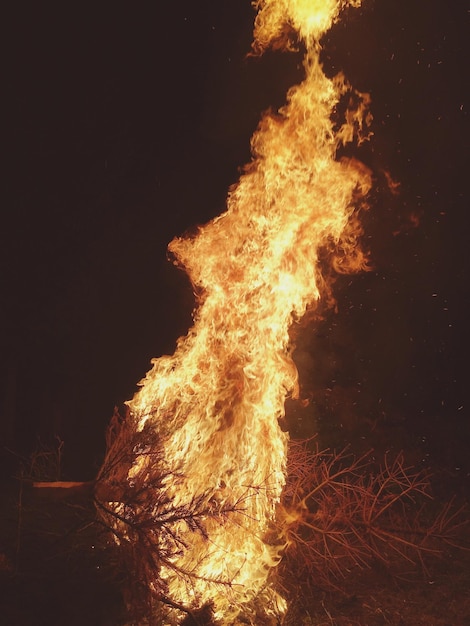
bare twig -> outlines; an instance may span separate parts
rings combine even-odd
[[[287,541],[285,564],[295,560],[297,571],[300,565],[309,579],[320,585],[335,586],[334,581],[345,576],[353,567],[366,568],[375,560],[389,566],[397,558],[425,567],[424,559],[426,555],[438,555],[442,553],[444,543],[451,545],[458,531],[468,522],[462,517],[463,509],[455,509],[451,503],[442,508],[433,520],[424,504],[430,497],[429,478],[425,473],[406,466],[401,453],[392,459],[386,457],[382,468],[374,471],[368,460],[370,452],[356,459],[345,450],[337,453],[320,449],[311,441],[291,443],[288,482],[279,512],[279,529]]]

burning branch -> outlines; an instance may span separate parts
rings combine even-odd
[[[197,495],[190,494],[181,500],[175,499],[175,488],[185,477],[176,469],[169,470],[165,465],[161,443],[153,429],[145,428],[139,432],[130,412],[123,420],[116,411],[111,421],[107,435],[108,451],[95,485],[95,502],[99,523],[111,531],[116,542],[122,569],[129,574],[128,606],[150,615],[163,607],[180,615],[184,612],[191,616],[200,609],[196,595],[194,604],[186,605],[173,600],[167,580],[177,577],[190,591],[201,581],[215,589],[222,587],[233,589],[235,576],[201,576],[201,560],[210,560],[212,554],[210,537],[214,524],[238,526],[241,518],[247,515],[247,502],[256,496],[260,487],[246,487],[242,496],[224,501],[217,501],[210,490]],[[191,554],[192,544],[196,537],[207,545],[207,551],[188,561],[184,558],[186,554]],[[134,468],[130,479],[128,470]],[[181,562],[188,563],[186,567],[180,566]],[[210,610],[206,604],[205,615]]]

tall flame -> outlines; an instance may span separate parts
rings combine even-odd
[[[305,80],[288,92],[287,103],[278,113],[265,115],[252,139],[253,159],[228,197],[226,212],[203,227],[193,236],[174,239],[169,246],[179,265],[186,269],[199,300],[192,329],[178,341],[174,355],[157,358],[129,406],[141,429],[149,426],[159,435],[164,451],[163,467],[175,470],[165,484],[166,494],[177,505],[199,496],[215,511],[234,511],[222,519],[206,519],[204,534],[177,520],[178,532],[184,532],[186,549],[173,556],[173,568],[163,564],[159,574],[165,581],[170,599],[185,606],[200,606],[212,600],[217,618],[231,625],[239,611],[262,591],[266,603],[282,605],[282,600],[266,590],[269,571],[280,559],[280,547],[265,540],[274,520],[285,481],[287,436],[279,426],[287,396],[297,395],[297,371],[290,355],[289,327],[320,297],[319,249],[326,246],[338,249],[344,266],[362,267],[365,261],[355,242],[360,231],[355,215],[358,199],[369,191],[370,177],[365,167],[352,159],[337,159],[338,146],[360,132],[364,111],[348,112],[344,126],[336,128],[331,114],[348,88],[344,78],[328,79],[321,70],[319,39],[337,17],[342,6],[360,4],[351,0],[258,0],[254,47],[257,52],[280,40],[286,25],[296,30],[305,47]],[[129,479],[148,462],[143,454],[129,473]],[[191,585],[178,571],[192,573]]]

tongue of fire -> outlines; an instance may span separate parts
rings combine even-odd
[[[199,299],[193,326],[185,337],[179,339],[174,355],[157,358],[128,407],[138,430],[151,429],[162,446],[157,460],[142,449],[126,476],[130,485],[138,474],[160,472],[161,480],[155,485],[155,507],[166,505],[166,528],[156,540],[164,557],[156,566],[155,575],[171,605],[197,608],[211,602],[220,624],[232,624],[254,599],[267,612],[283,612],[286,603],[270,586],[268,576],[282,557],[282,531],[272,540],[286,475],[287,435],[280,428],[286,397],[297,397],[297,371],[291,356],[289,329],[320,297],[319,251],[323,248],[335,249],[337,271],[353,271],[365,268],[366,261],[356,242],[361,233],[356,211],[370,188],[370,172],[356,160],[337,157],[338,147],[351,140],[360,142],[368,120],[367,95],[354,93],[355,108],[346,108],[343,125],[331,121],[339,103],[353,93],[342,76],[329,80],[321,70],[319,40],[347,4],[359,6],[359,0],[258,0],[253,48],[256,53],[287,40],[286,33],[295,31],[305,49],[305,81],[289,90],[286,104],[278,113],[265,115],[251,141],[253,159],[228,197],[226,212],[198,230],[197,235],[175,239],[168,245],[178,264],[186,269]],[[200,514],[197,520],[173,513],[196,501]],[[129,515],[120,503],[111,504],[121,519]],[[173,517],[167,512],[170,501]]]

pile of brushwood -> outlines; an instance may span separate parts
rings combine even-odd
[[[139,430],[131,414],[124,419],[116,412],[108,428],[106,457],[96,480],[85,483],[68,483],[57,480],[57,452],[51,455],[56,474],[46,471],[45,452],[38,455],[38,463],[23,467],[23,474],[10,484],[10,515],[3,523],[10,547],[0,550],[0,572],[7,618],[11,626],[23,624],[147,624],[215,624],[210,606],[182,606],[171,600],[160,569],[174,568],[175,553],[189,548],[176,530],[186,527],[206,538],[206,521],[215,516],[220,524],[243,509],[243,501],[225,510],[214,510],[203,493],[175,506],[164,487],[178,474],[162,472],[162,448],[156,432],[149,428]],[[406,465],[402,453],[379,464],[370,453],[357,457],[345,451],[320,450],[315,439],[290,443],[287,484],[268,540],[285,544],[284,558],[270,580],[288,600],[289,608],[287,615],[266,619],[252,607],[244,624],[309,624],[311,611],[298,595],[319,600],[318,593],[342,593],[349,577],[359,578],[360,572],[387,571],[387,577],[403,571],[419,571],[429,577],[429,563],[436,559],[446,560],[454,549],[464,547],[468,518],[467,505],[454,502],[436,503],[431,496],[429,476]],[[191,584],[192,572],[178,570],[177,574]],[[26,594],[30,600],[26,605],[20,599]]]

